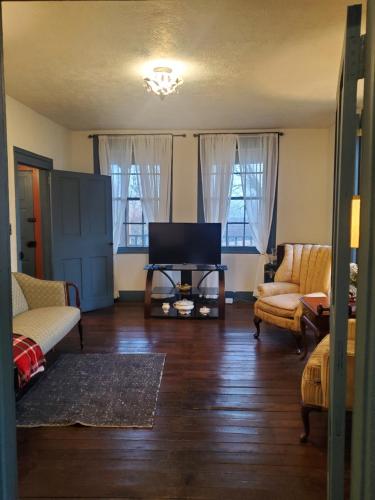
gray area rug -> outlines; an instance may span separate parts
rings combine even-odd
[[[56,362],[24,396],[17,402],[17,426],[22,427],[55,426],[66,426],[79,423],[87,426],[110,427],[152,427],[156,405],[166,354],[62,354]]]

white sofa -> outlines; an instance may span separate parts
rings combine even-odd
[[[81,321],[81,313],[79,307],[79,294],[75,286],[61,281],[50,281],[37,279],[21,273],[12,273],[12,294],[13,316],[13,332],[30,338],[38,343],[45,355],[77,325],[79,333],[81,349],[83,348],[83,335]],[[68,286],[73,286],[76,291],[76,307],[69,306]]]

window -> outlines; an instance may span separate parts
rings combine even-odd
[[[126,199],[124,228],[122,232],[120,243],[120,249],[138,249],[148,247],[148,225],[146,222],[142,207],[140,194],[141,194],[139,170],[136,165],[132,165],[130,174],[128,194]]]
[[[137,134],[133,135],[123,134],[93,136],[93,146],[94,172],[112,177],[113,248],[116,253],[148,253],[148,222],[153,220],[166,221],[171,219],[172,209],[171,205],[172,197],[172,134]]]
[[[257,253],[250,231],[246,206],[250,202],[255,214],[257,211],[257,207],[260,197],[255,195],[260,189],[255,189],[251,190],[252,183],[258,183],[262,184],[263,178],[263,164],[259,164],[251,165],[246,173],[249,177],[244,184],[250,187],[250,192],[244,196],[239,163],[233,166],[233,172],[231,190],[231,196],[226,226],[223,232],[222,243],[222,251],[225,253]],[[277,188],[276,193],[272,224],[268,246],[268,251],[271,251],[276,245],[276,219],[277,197]],[[201,174],[199,170],[198,183],[198,220],[204,223],[203,198],[201,180]],[[236,161],[239,161],[237,156]]]
[[[231,198],[230,202],[227,223],[224,232],[222,242],[222,247],[254,247],[254,243],[250,233],[245,200],[251,200],[255,201],[260,198],[248,196],[244,197],[240,169],[240,165],[234,165],[231,190]],[[256,176],[260,178],[259,182],[261,182],[263,173],[263,165],[260,164],[255,167],[256,172]],[[254,177],[254,168],[251,174]]]

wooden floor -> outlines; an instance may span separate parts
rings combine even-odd
[[[247,304],[227,305],[227,320],[143,320],[142,304],[119,304],[112,308],[84,315],[85,339],[85,352],[116,352],[127,353],[158,352],[167,354],[158,402],[154,428],[150,430],[132,430],[88,428],[78,426],[63,428],[20,429],[18,433],[19,449],[19,480],[20,496],[24,498],[76,498],[211,499],[308,500],[324,498],[326,477],[326,414],[312,414],[311,442],[305,445],[298,443],[301,430],[299,399],[300,381],[303,364],[295,353],[295,343],[288,333],[266,325],[258,342],[252,336],[251,307]],[[74,331],[58,346],[61,351],[78,352],[78,334]]]

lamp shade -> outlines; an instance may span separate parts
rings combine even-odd
[[[351,211],[351,227],[350,246],[353,248],[359,248],[359,239],[360,217],[360,196],[353,196],[352,200]]]

